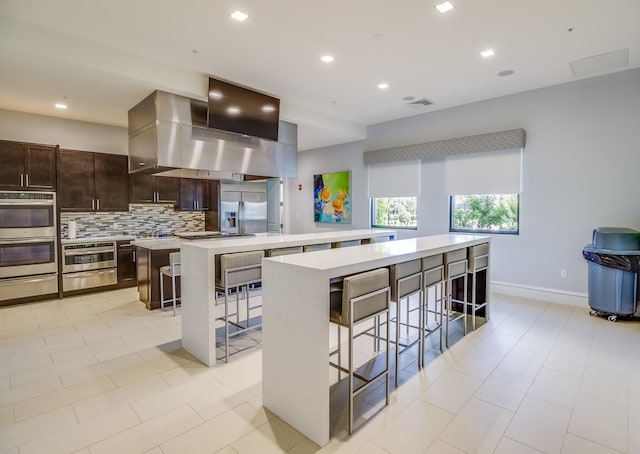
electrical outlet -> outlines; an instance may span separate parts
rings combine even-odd
[[[568,274],[567,275],[567,270],[560,270],[560,277],[563,278],[567,278]]]

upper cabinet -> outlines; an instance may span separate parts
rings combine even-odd
[[[0,141],[0,157],[2,164],[0,168],[0,190],[11,190],[56,191],[56,147],[8,141]]]
[[[58,202],[62,211],[99,211],[103,212],[128,211],[129,205],[128,157],[124,155],[119,155],[70,150],[59,150],[59,166]]]
[[[131,174],[130,179],[131,188],[130,203],[161,203],[172,204],[178,207],[179,193],[179,188],[180,178],[168,177],[159,177],[147,174]]]
[[[180,211],[209,211],[211,208],[211,197],[210,180],[181,178],[180,183],[180,202],[179,207]]]

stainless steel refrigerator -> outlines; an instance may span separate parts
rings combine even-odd
[[[266,182],[254,182],[256,183],[228,184],[222,184],[221,187],[220,197],[221,201],[220,206],[220,227],[222,231],[232,233],[262,233],[268,231],[267,220],[267,187]]]

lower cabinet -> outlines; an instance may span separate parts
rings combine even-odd
[[[160,308],[160,282],[159,271],[162,266],[169,265],[169,254],[172,252],[179,252],[179,249],[175,249],[153,250],[141,247],[136,247],[136,265],[138,278],[137,282],[140,301],[144,302],[148,309],[156,309]],[[171,279],[164,278],[163,282],[165,298],[169,298],[172,294],[171,283]],[[176,279],[176,291],[178,298],[180,295],[180,279]]]
[[[121,288],[137,286],[136,259],[136,251],[130,240],[124,240],[122,241],[117,241],[117,285]]]

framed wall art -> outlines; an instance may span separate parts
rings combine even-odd
[[[338,172],[317,174],[314,175],[314,221],[322,223],[351,223],[351,208],[350,171],[342,171]]]

